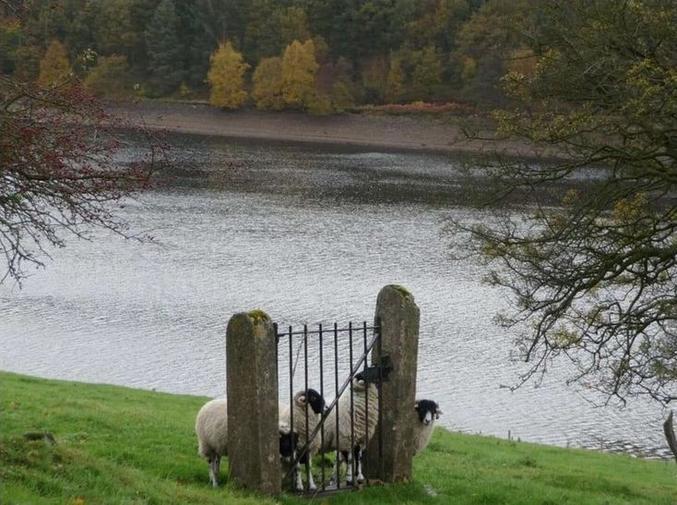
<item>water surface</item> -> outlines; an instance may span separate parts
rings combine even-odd
[[[492,323],[493,314],[506,307],[505,293],[480,283],[484,270],[473,261],[451,262],[448,245],[458,238],[444,231],[449,216],[479,222],[490,216],[466,205],[482,181],[468,181],[461,173],[461,160],[439,155],[367,152],[325,147],[174,137],[176,160],[155,189],[126,204],[121,211],[137,231],[151,232],[157,243],[143,245],[98,232],[92,242],[71,240],[65,249],[53,251],[54,261],[30,277],[21,290],[8,286],[0,287],[0,369],[56,378],[109,383],[173,392],[219,396],[225,392],[224,338],[227,319],[235,312],[261,307],[282,325],[372,320],[377,292],[386,284],[399,283],[410,289],[422,311],[418,383],[419,396],[437,400],[445,411],[440,423],[455,430],[516,437],[529,441],[667,455],[661,429],[662,412],[654,405],[637,401],[626,409],[594,408],[586,394],[563,384],[564,371],[554,367],[540,386],[528,385],[513,393],[500,386],[515,384],[520,367],[510,361],[513,335]]]

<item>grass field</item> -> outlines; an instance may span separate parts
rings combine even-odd
[[[207,465],[197,455],[193,425],[195,415],[205,398],[173,395],[108,386],[46,380],[0,372],[0,505],[47,504],[89,505],[100,504],[288,504],[307,503],[307,500],[285,495],[276,500],[245,493],[228,484],[217,489],[209,487]],[[626,504],[677,505],[677,465],[671,462],[645,461],[623,456],[513,442],[486,437],[457,434],[437,429],[429,448],[415,460],[415,478],[410,484],[378,487],[322,499],[321,504],[420,504],[621,505]],[[23,433],[45,430],[54,434],[57,444],[25,440]]]

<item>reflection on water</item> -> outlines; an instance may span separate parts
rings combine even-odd
[[[223,394],[225,381],[224,335],[227,320],[232,313],[259,307],[283,324],[371,321],[378,289],[391,282],[410,288],[422,310],[418,386],[419,396],[437,399],[445,413],[441,421],[448,428],[498,435],[554,444],[602,448],[633,447],[637,452],[666,454],[661,429],[661,413],[655,405],[641,403],[622,410],[593,408],[582,393],[562,385],[563,372],[554,367],[543,383],[513,392],[499,386],[515,382],[519,368],[510,362],[512,336],[492,323],[492,316],[505,306],[504,293],[481,284],[482,269],[471,262],[450,262],[447,250],[454,237],[443,232],[446,217],[485,220],[483,213],[462,205],[475,188],[462,178],[459,162],[436,155],[369,153],[318,148],[182,138],[174,154],[180,158],[158,187],[122,209],[136,231],[150,231],[158,243],[142,245],[99,233],[93,242],[71,241],[66,249],[54,251],[54,263],[30,278],[20,292],[8,286],[0,287],[0,369],[89,382],[106,382],[174,392],[214,395]]]

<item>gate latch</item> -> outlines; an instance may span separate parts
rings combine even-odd
[[[379,382],[379,377],[384,382],[388,380],[389,373],[393,370],[392,361],[388,355],[382,355],[379,364],[373,365],[362,371],[361,374],[365,382],[376,384]]]

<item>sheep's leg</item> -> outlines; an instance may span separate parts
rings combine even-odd
[[[353,484],[353,459],[352,450],[350,451],[345,451],[344,456],[347,460],[347,465],[346,482],[349,486]]]
[[[357,462],[357,480],[356,478],[357,483],[362,483],[365,479],[362,470],[362,464],[363,452],[360,446],[355,447],[355,458]]]
[[[331,487],[335,487],[339,481],[341,472],[341,467],[343,459],[343,452],[339,452],[335,463],[335,472],[331,479],[330,484]]]
[[[214,456],[210,459],[209,463],[210,471],[209,469],[210,480],[214,488],[218,487],[218,478],[220,467],[220,456]]]
[[[313,491],[315,491],[317,488],[316,484],[315,484],[312,471],[312,467],[309,460],[308,465],[308,490]]]
[[[311,467],[312,460],[308,453],[307,453],[300,459],[300,463],[304,465],[303,470],[304,473],[307,472],[308,486],[308,491],[315,491],[317,488],[316,484],[315,484],[312,472],[312,465]]]
[[[298,462],[295,466],[295,489],[298,491],[303,491],[304,488],[301,475],[301,466]]]

